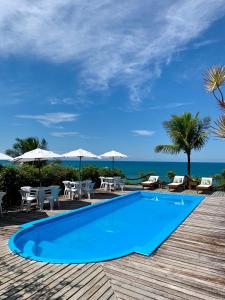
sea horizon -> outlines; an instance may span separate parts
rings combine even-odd
[[[148,174],[152,172],[160,176],[161,180],[168,180],[167,174],[169,171],[173,171],[178,175],[187,175],[187,162],[183,161],[158,161],[136,160],[115,160],[114,167],[122,170],[126,178],[132,179],[140,177],[141,174]],[[194,177],[211,177],[217,174],[222,173],[225,168],[225,162],[202,162],[192,161],[191,164],[191,175]],[[82,167],[90,165],[103,168],[112,168],[112,160],[94,160],[82,159]],[[59,162],[64,166],[66,166],[75,168],[79,168],[79,159],[68,160],[70,159],[63,159]],[[7,164],[11,164],[10,162],[2,161],[0,164],[4,165]]]

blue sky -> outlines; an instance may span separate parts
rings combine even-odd
[[[127,154],[130,160],[186,160],[184,155],[173,156],[153,153],[155,145],[169,142],[162,125],[163,121],[169,119],[172,114],[181,114],[186,111],[194,113],[199,112],[202,117],[209,115],[214,121],[220,113],[213,97],[205,92],[203,85],[202,74],[209,66],[220,64],[224,65],[225,41],[225,0],[166,1],[144,0],[140,1],[128,0],[58,1],[47,0],[33,1],[28,0],[12,1],[2,0],[0,14],[0,32],[1,36],[0,51],[0,81],[1,137],[0,150],[3,151],[12,145],[16,137],[36,136],[47,139],[50,149],[61,153],[80,148],[84,148],[98,154],[114,149]],[[211,136],[207,146],[200,152],[193,153],[193,161],[224,161],[224,142]]]

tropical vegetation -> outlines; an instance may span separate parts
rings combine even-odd
[[[210,124],[210,118],[206,117],[202,119],[199,118],[199,113],[192,115],[189,111],[180,116],[174,114],[170,120],[164,122],[163,125],[168,135],[171,140],[172,144],[163,145],[159,145],[155,147],[155,152],[161,152],[173,154],[177,154],[181,152],[185,153],[187,157],[187,175],[191,176],[191,155],[193,150],[201,150],[206,143],[208,139],[208,131]]]
[[[225,83],[225,66],[219,66],[221,65],[217,66],[214,66],[207,70],[204,74],[204,78],[206,90],[211,93],[212,93],[216,100],[217,100],[218,104],[222,111],[222,115],[215,121],[215,125],[213,128],[213,132],[217,137],[221,138],[225,138],[225,101],[224,96],[222,91],[222,87]]]
[[[16,138],[16,142],[13,145],[11,149],[7,149],[6,152],[6,154],[12,157],[16,157],[21,155],[25,153],[26,152],[36,149],[36,148],[47,149],[47,142],[44,138],[40,139],[36,137],[30,137],[22,139],[20,138]]]

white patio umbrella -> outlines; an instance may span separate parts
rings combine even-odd
[[[62,156],[51,151],[46,150],[38,148],[35,149],[30,151],[29,151],[23,154],[22,155],[15,158],[13,158],[13,162],[24,162],[39,161],[43,161],[53,159],[62,158]]]
[[[65,158],[79,158],[79,178],[81,181],[81,164],[82,158],[92,158],[97,159],[98,157],[98,156],[90,152],[83,149],[76,149],[78,150],[71,151],[62,155]]]
[[[0,153],[0,160],[4,160],[11,161],[13,158],[3,153]]]
[[[28,162],[37,161],[44,161],[53,159],[62,158],[62,156],[51,151],[43,150],[45,149],[36,148],[36,149],[29,151],[13,159],[12,161],[16,163]],[[40,164],[39,166],[39,178],[40,176]]]
[[[127,155],[121,153],[114,150],[107,152],[99,156],[102,158],[111,158],[112,160],[112,167],[114,170],[114,166],[115,158],[127,158]]]

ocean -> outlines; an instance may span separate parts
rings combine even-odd
[[[119,160],[121,161],[115,161],[115,168],[121,169],[127,178],[133,179],[139,177],[141,172],[147,174],[153,172],[159,176],[160,176],[161,180],[168,181],[167,175],[168,171],[174,171],[178,175],[185,175],[187,166],[186,162],[173,162],[139,161],[125,161]],[[220,173],[225,169],[225,163],[217,163],[195,162],[191,162],[191,176],[208,177]],[[82,166],[90,165],[94,165],[99,167],[112,168],[112,161],[108,160],[107,161],[99,160],[95,160],[91,161],[83,160],[82,162]],[[75,168],[79,168],[79,164],[78,160],[66,160],[61,162],[63,164],[61,165],[70,166]],[[7,164],[9,163],[1,161],[2,164]]]
[[[115,168],[119,168],[123,171],[127,178],[135,178],[139,177],[140,173],[144,173],[146,174],[152,172],[160,176],[161,180],[168,180],[167,175],[167,171],[174,171],[178,175],[185,175],[186,173],[187,166],[186,162],[159,162],[153,161],[155,162],[143,161],[123,161],[115,161]],[[215,163],[195,162],[191,162],[191,176],[208,177],[220,173],[225,169],[225,163]],[[100,167],[112,168],[112,161],[98,161],[100,160],[92,161],[86,161],[82,161],[82,166],[90,165],[94,165]],[[70,166],[78,168],[78,161],[63,161],[62,164],[68,166]]]

